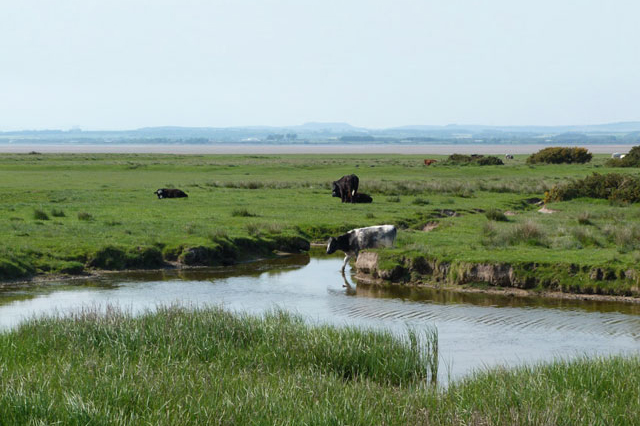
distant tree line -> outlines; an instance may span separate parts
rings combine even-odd
[[[269,134],[266,139],[268,141],[284,141],[282,140],[291,141],[297,140],[298,136],[296,133],[287,133],[285,134]]]

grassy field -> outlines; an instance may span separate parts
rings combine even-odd
[[[640,420],[640,359],[635,357],[563,361],[511,370],[500,369],[481,372],[445,388],[431,384],[437,357],[437,335],[431,331],[423,335],[410,332],[403,338],[385,332],[305,324],[300,318],[278,311],[259,317],[232,314],[217,308],[194,310],[173,306],[136,317],[112,309],[104,313],[89,310],[66,318],[42,318],[28,322],[13,331],[0,333],[0,425],[49,424],[82,425],[152,424],[157,425],[207,424],[238,425],[346,425],[636,425]]]
[[[503,166],[423,166],[422,156],[382,155],[352,155],[188,156],[120,154],[44,155],[3,155],[0,161],[0,231],[4,237],[0,244],[0,279],[23,277],[39,273],[81,273],[89,269],[157,268],[175,260],[187,264],[226,264],[266,255],[275,250],[295,250],[305,247],[299,238],[309,241],[324,241],[328,236],[357,227],[386,223],[401,226],[396,251],[388,251],[387,265],[401,262],[407,253],[420,254],[439,261],[465,264],[496,262],[520,265],[523,271],[553,277],[536,284],[565,290],[633,294],[638,293],[636,266],[640,258],[640,207],[636,205],[612,205],[605,200],[579,199],[547,205],[558,213],[545,215],[523,200],[542,196],[555,183],[611,171],[638,175],[636,169],[614,169],[603,166],[607,156],[597,156],[586,165],[526,165],[526,156],[518,156]],[[352,172],[360,177],[360,191],[374,196],[373,204],[350,205],[330,196],[330,182]],[[158,200],[152,192],[162,187],[178,187],[190,194],[188,199]],[[485,212],[491,208],[516,213],[505,222],[488,219]],[[439,225],[429,233],[422,230],[426,224]]]

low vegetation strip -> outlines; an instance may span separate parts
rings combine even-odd
[[[403,339],[386,332],[305,324],[300,318],[278,311],[259,317],[236,314],[217,308],[189,309],[175,306],[133,317],[112,308],[100,313],[92,309],[69,317],[31,320],[12,331],[0,333],[0,425],[47,424],[83,425],[88,424],[144,424],[167,425],[209,424],[241,424],[246,425],[301,424],[399,425],[414,424],[450,425],[471,424],[496,425],[538,425],[601,424],[634,425],[640,421],[640,401],[636,395],[640,384],[640,358],[582,359],[521,368],[484,371],[443,388],[430,385],[437,353],[437,335],[411,332]]]

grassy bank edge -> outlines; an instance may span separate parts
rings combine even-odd
[[[170,246],[160,243],[149,246],[138,246],[108,245],[90,253],[82,252],[73,254],[60,259],[44,258],[37,253],[9,253],[0,254],[0,282],[29,280],[37,276],[52,277],[64,275],[75,276],[97,271],[130,270],[139,270],[143,269],[154,270],[171,267],[218,266],[226,266],[248,261],[277,256],[274,252],[297,253],[308,251],[311,246],[307,240],[297,235],[274,235],[272,236],[223,237],[212,239],[209,244],[192,245],[184,244]]]
[[[608,300],[632,301],[640,299],[640,274],[636,269],[626,268],[617,268],[611,265],[579,265],[562,262],[551,263],[531,262],[472,262],[441,258],[415,250],[395,249],[374,249],[359,253],[360,257],[356,264],[357,273],[361,280],[378,283],[413,285],[430,285],[436,287],[450,289],[458,289],[464,286],[485,285],[489,288],[513,289],[519,290],[521,294],[531,293],[548,297],[562,297],[561,294],[577,294],[591,296],[612,297]]]

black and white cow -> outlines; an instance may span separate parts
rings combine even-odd
[[[393,246],[397,232],[397,228],[393,225],[381,225],[354,229],[344,234],[337,237],[330,237],[327,246],[327,254],[331,254],[338,250],[345,252],[345,258],[341,269],[343,273],[351,256],[357,258],[359,251],[364,249]]]
[[[154,194],[156,194],[159,199],[168,198],[180,198],[189,197],[186,193],[179,189],[173,189],[161,188],[154,192]]]
[[[358,190],[359,182],[359,178],[354,174],[349,175],[345,175],[337,181],[332,182],[332,197],[340,197],[342,202],[354,202],[353,198],[356,194]]]

